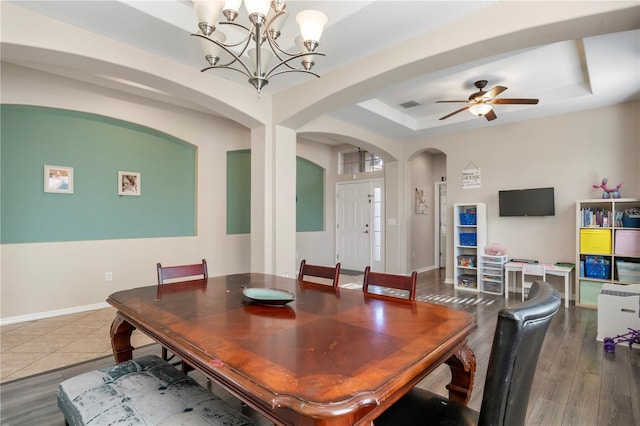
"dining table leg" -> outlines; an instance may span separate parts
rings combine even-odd
[[[476,359],[475,355],[469,346],[465,342],[445,363],[450,367],[451,373],[451,381],[446,387],[449,391],[449,399],[450,399],[466,406],[470,399],[473,388],[476,368]]]
[[[118,313],[117,314],[111,326],[110,334],[113,353],[116,363],[131,360],[133,356],[133,348],[130,342],[131,335],[135,328],[124,318]]]

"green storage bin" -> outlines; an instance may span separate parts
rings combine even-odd
[[[601,292],[602,288],[602,283],[598,282],[588,281],[584,280],[580,280],[579,284],[580,286],[580,298],[579,303],[583,305],[588,305],[597,306],[597,300],[598,296]]]

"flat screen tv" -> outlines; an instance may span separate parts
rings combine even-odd
[[[528,216],[555,216],[554,187],[549,188],[542,188],[515,190],[509,190],[499,191],[499,217]]]

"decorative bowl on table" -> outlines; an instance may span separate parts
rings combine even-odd
[[[243,294],[246,299],[251,302],[265,305],[276,306],[283,306],[292,301],[295,300],[295,295],[289,291],[272,288],[244,287],[243,290]]]

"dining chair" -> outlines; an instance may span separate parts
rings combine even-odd
[[[185,281],[185,278],[194,279],[208,279],[207,261],[203,258],[201,263],[183,265],[167,266],[163,267],[161,263],[157,263],[157,271],[158,285],[167,285],[176,282]],[[163,346],[161,349],[161,356],[163,360],[170,361],[174,359],[175,354],[169,354],[167,348]],[[174,365],[181,365],[184,373],[194,369],[181,361],[173,362]],[[167,282],[167,280],[171,280],[171,282]],[[178,281],[177,280],[182,278],[182,280]]]
[[[163,267],[161,263],[157,263],[157,267],[158,285],[165,284],[167,280],[174,280],[180,278],[201,278],[205,279],[208,278],[207,262],[203,258],[201,263],[183,265],[169,266]]]
[[[524,301],[526,296],[526,291],[524,290],[529,290],[532,285],[534,281],[538,280],[542,281],[546,281],[546,276],[545,269],[543,265],[535,264],[525,264],[522,271],[521,278],[522,297],[522,301]]]
[[[332,286],[337,287],[339,283],[339,280],[341,264],[337,263],[334,267],[323,266],[317,265],[307,264],[305,258],[301,262],[298,276],[298,280],[303,281],[304,277],[308,276],[327,279],[332,281]]]
[[[417,271],[413,271],[410,275],[402,275],[385,273],[373,272],[371,271],[369,265],[364,270],[363,289],[364,293],[369,293],[369,286],[371,285],[388,288],[392,288],[400,290],[406,290],[408,293],[408,300],[415,300],[416,294]]]
[[[500,310],[493,339],[480,411],[478,412],[458,403],[420,388],[414,388],[402,397],[373,422],[375,426],[418,425],[472,425],[519,426],[524,425],[532,383],[539,355],[550,321],[558,310],[561,303],[560,295],[550,284],[537,280],[531,287],[527,301]]]

